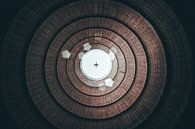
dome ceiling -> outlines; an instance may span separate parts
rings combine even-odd
[[[186,104],[191,89],[192,71],[191,54],[189,47],[183,28],[174,13],[163,0],[138,0],[112,1],[95,0],[77,1],[49,0],[31,0],[25,5],[16,16],[9,29],[3,45],[1,54],[2,58],[1,73],[3,73],[1,90],[3,98],[9,111],[15,122],[22,129],[122,129],[171,129],[179,119]]]

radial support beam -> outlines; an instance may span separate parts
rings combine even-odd
[[[117,53],[117,49],[114,47],[113,46],[110,50],[115,54]]]
[[[62,52],[62,57],[66,59],[69,59],[71,55],[72,54],[68,51],[70,50],[65,50],[63,51]]]
[[[83,50],[88,51],[93,47],[89,44],[91,43],[85,43],[83,46]]]
[[[109,55],[112,61],[113,60],[115,59],[115,55],[110,49],[109,51]]]
[[[78,56],[81,61],[82,56],[83,58],[84,52],[80,52],[78,55]]]
[[[114,81],[110,78],[107,79],[103,82],[105,82],[105,86],[110,87],[112,87],[114,83]]]

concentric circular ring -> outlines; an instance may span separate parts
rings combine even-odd
[[[134,52],[137,62],[136,70],[137,69],[135,80],[134,79],[131,90],[124,90],[120,91],[119,89],[107,95],[98,97],[88,96],[77,91],[78,90],[73,90],[68,88],[65,94],[60,88],[60,86],[57,81],[53,80],[56,78],[54,74],[52,77],[52,73],[56,73],[54,71],[50,73],[48,70],[46,73],[46,77],[49,88],[57,102],[65,109],[70,112],[81,117],[93,119],[103,119],[115,116],[119,114],[133,104],[141,92],[144,86],[145,82],[144,76],[143,76],[139,75],[139,72],[142,72],[143,75],[145,69],[145,78],[147,71],[146,60],[146,56],[144,51],[141,52],[140,49],[141,47],[143,51],[142,45],[136,37],[129,28],[127,28],[123,25],[117,22],[116,21],[114,26],[112,26],[111,29],[115,30],[115,33],[119,33],[118,30],[112,28],[120,26],[122,28],[120,32],[123,31],[122,36],[128,43],[134,51],[138,50],[140,52]],[[93,18],[88,20],[81,20],[68,25],[64,30],[63,28],[62,33],[58,34],[61,35],[65,32],[67,37],[68,35],[66,31],[69,31],[70,36],[74,37],[74,29],[72,29],[73,35],[71,35],[71,30],[67,28],[71,28],[77,26],[76,31],[80,30],[77,24],[82,24],[83,29],[84,28],[88,27],[89,29],[90,25],[95,27],[95,25],[97,18],[93,22]],[[81,34],[80,33],[80,37],[87,36],[94,36],[98,33],[90,32]],[[103,17],[101,22],[101,17],[98,23],[97,21],[97,26],[107,28],[109,24],[102,24],[107,26],[105,27],[101,25],[105,19]],[[129,86],[129,82],[130,76],[128,75],[126,80],[121,83],[121,87],[126,85]],[[160,41],[157,36],[157,39],[153,47],[157,46],[158,41],[160,44]],[[68,50],[73,47],[66,42],[67,48]],[[74,40],[79,41],[79,37],[69,41],[73,44]],[[65,87],[70,86],[67,79]],[[112,114],[108,112],[111,108],[114,112]],[[50,55],[54,56],[54,53],[60,54],[59,53],[57,48],[57,51]],[[126,74],[129,74],[132,72],[127,69]],[[123,108],[118,109],[119,105],[124,105]],[[132,38],[125,35],[129,32],[128,34],[131,34]],[[147,33],[148,34],[140,33],[146,36],[152,35]],[[152,27],[151,29],[149,25],[147,29],[152,31]],[[153,49],[148,48],[147,51],[153,51]],[[126,60],[131,59],[128,54]],[[143,40],[142,43],[147,43],[147,40]],[[148,24],[148,22],[140,22],[143,24]],[[48,54],[52,53],[52,50],[49,50]],[[44,115],[46,113],[45,110],[42,110]],[[44,34],[38,32],[37,35]],[[77,108],[72,108],[75,104]],[[102,106],[99,108],[92,106]],[[150,41],[148,42],[151,44],[154,42]],[[52,70],[52,68],[48,67],[49,70]],[[31,93],[31,89],[29,86],[29,90]],[[131,46],[132,42],[135,44]],[[53,49],[57,47],[52,46]],[[140,55],[139,59],[136,57]],[[102,32],[106,33],[106,30]],[[136,41],[138,45],[135,45]],[[52,66],[50,63],[48,66]],[[66,69],[63,66],[62,69]],[[64,79],[67,77],[61,77]],[[83,103],[85,105],[79,105]],[[91,6],[89,2],[89,7]],[[141,20],[143,18],[140,16]],[[31,45],[31,50],[33,47]],[[114,23],[112,19],[112,23]],[[86,35],[91,34],[93,35]],[[89,11],[86,12],[89,13]],[[55,62],[52,63],[55,64]],[[102,3],[105,4],[107,3]],[[62,43],[65,41],[61,42]],[[60,46],[62,45],[57,45]],[[159,62],[154,62],[157,63]],[[152,66],[151,67],[152,71]],[[161,71],[164,72],[166,71]],[[158,71],[157,74],[158,76]]]

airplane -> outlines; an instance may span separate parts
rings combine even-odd
[[[100,65],[96,62],[93,66],[95,66],[95,68],[96,68]]]

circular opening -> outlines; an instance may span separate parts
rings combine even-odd
[[[105,79],[110,73],[112,70],[112,59],[109,54],[104,51],[100,49],[92,49],[84,54],[81,58],[80,66],[81,70],[81,71],[87,78],[91,80],[95,80],[97,81]]]

